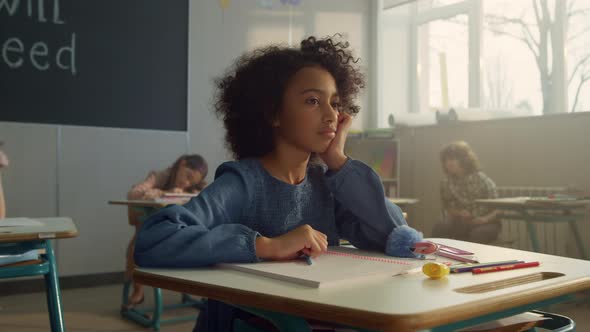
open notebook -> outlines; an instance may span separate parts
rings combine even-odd
[[[302,259],[287,261],[277,261],[241,264],[220,264],[221,267],[246,272],[316,288],[379,275],[396,275],[415,268],[424,263],[417,260],[393,258],[385,255],[351,248],[339,247],[330,247],[327,253],[313,259],[313,264],[309,265]]]

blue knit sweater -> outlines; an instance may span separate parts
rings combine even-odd
[[[286,183],[275,178],[266,171],[258,159],[247,159],[236,162],[226,162],[217,169],[214,182],[183,206],[172,205],[158,211],[145,221],[137,236],[135,248],[135,261],[141,267],[198,267],[224,262],[254,262],[258,260],[255,250],[255,240],[257,236],[276,237],[304,224],[308,224],[327,235],[329,245],[337,245],[339,239],[347,239],[358,248],[383,251],[388,236],[395,227],[406,224],[400,209],[386,199],[380,179],[372,169],[360,161],[348,160],[340,170],[333,173],[318,165],[309,164],[304,182],[296,185]]]

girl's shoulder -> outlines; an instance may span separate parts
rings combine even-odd
[[[476,175],[479,180],[489,185],[495,185],[494,181],[488,176],[483,172],[481,171],[476,172],[477,175]]]
[[[262,174],[262,167],[257,160],[252,158],[245,159],[236,161],[228,161],[221,164],[217,169],[215,173],[215,179],[216,179],[223,175],[228,173],[232,173],[245,180],[245,182],[249,182],[254,181],[260,178]]]
[[[490,178],[484,173],[485,172],[480,171],[476,171],[467,176],[473,180],[485,180]]]

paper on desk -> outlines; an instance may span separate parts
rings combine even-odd
[[[460,330],[460,332],[465,332],[488,331],[495,331],[500,328],[513,325],[520,324],[536,322],[549,319],[549,318],[536,313],[531,312],[527,312],[521,314],[497,320],[472,327],[465,329]]]
[[[0,219],[0,227],[13,227],[32,226],[41,226],[44,224],[39,221],[28,218],[6,218],[4,219]]]

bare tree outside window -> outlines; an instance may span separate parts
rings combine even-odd
[[[484,89],[485,103],[485,107],[491,109],[510,109],[514,103],[513,83],[510,79],[509,74],[501,58],[495,56],[493,63],[490,63],[486,70],[484,77],[485,81],[483,85]]]
[[[485,28],[495,34],[508,36],[523,43],[531,53],[538,71],[543,101],[542,108],[544,114],[560,112],[555,105],[556,92],[560,91],[554,86],[560,82],[558,75],[563,74],[565,83],[563,99],[573,95],[569,111],[574,112],[578,110],[581,93],[585,85],[590,79],[590,49],[581,50],[578,41],[588,37],[590,30],[590,1],[558,0],[551,1],[545,0],[531,0],[531,6],[520,12],[516,12],[512,15],[498,15],[486,13],[484,16]],[[569,60],[573,62],[566,65]]]

